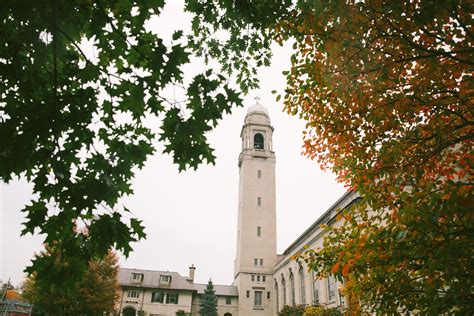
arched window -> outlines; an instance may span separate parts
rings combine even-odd
[[[293,273],[290,269],[290,277],[289,275],[290,283],[290,288],[291,302],[292,306],[294,306],[296,305],[295,296],[295,286]]]
[[[125,316],[135,316],[136,314],[136,310],[132,307],[127,307],[123,309],[122,315]]]
[[[302,266],[300,266],[299,271],[300,284],[301,302],[302,305],[306,305],[305,288],[305,283],[304,270]]]
[[[286,305],[287,305],[286,296],[286,283],[284,278],[282,275],[282,282],[281,280],[282,286],[282,296],[283,306]]]
[[[228,312],[223,315],[225,316],[232,316],[232,314]]]
[[[276,303],[276,309],[278,313],[279,310],[279,298],[278,283],[276,279],[275,280],[275,287]]]
[[[254,148],[259,149],[264,149],[264,136],[260,133],[256,133],[254,136]]]

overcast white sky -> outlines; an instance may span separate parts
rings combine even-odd
[[[155,155],[148,160],[145,167],[137,173],[133,182],[135,194],[124,199],[123,203],[146,225],[147,239],[133,245],[134,251],[127,259],[121,258],[120,263],[122,267],[174,271],[187,276],[189,266],[193,264],[197,267],[195,281],[205,283],[210,277],[216,284],[230,284],[233,279],[233,263],[235,256],[237,222],[238,170],[237,162],[241,144],[239,135],[248,105],[255,103],[253,98],[258,95],[261,103],[267,107],[275,130],[273,139],[277,160],[276,168],[277,184],[277,242],[279,254],[290,244],[346,191],[341,185],[336,183],[333,174],[322,172],[317,164],[301,155],[303,121],[282,112],[282,102],[277,103],[270,90],[283,91],[285,82],[282,71],[288,69],[291,50],[290,45],[282,48],[275,46],[272,67],[259,70],[261,88],[245,98],[245,108],[237,109],[221,121],[217,129],[208,135],[217,157],[215,166],[203,165],[196,171],[178,172],[170,156],[161,154],[161,145]],[[7,185],[0,183],[0,280],[6,281],[9,277],[15,285],[20,283],[24,277],[23,271],[30,261],[35,251],[41,250],[42,236],[19,236],[24,216],[19,211],[31,198],[32,187],[23,179]],[[180,2],[174,1],[166,6],[167,15],[156,22],[155,27],[159,27],[161,31],[171,33],[175,27],[187,28],[188,16],[182,12]]]

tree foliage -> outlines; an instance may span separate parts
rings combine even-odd
[[[210,280],[209,280],[203,295],[200,298],[199,315],[206,316],[217,316],[217,299],[212,281]]]
[[[170,39],[146,26],[162,14],[166,1],[86,1],[42,0],[38,1],[6,1],[1,4],[0,88],[0,179],[8,183],[12,178],[25,176],[33,185],[34,197],[23,210],[26,220],[22,234],[44,233],[46,244],[59,243],[63,258],[70,258],[68,280],[77,281],[91,258],[101,258],[112,246],[126,255],[132,250],[130,243],[145,238],[144,228],[126,207],[119,204],[119,198],[133,193],[131,181],[135,172],[144,166],[147,158],[155,152],[156,141],[161,140],[165,147],[164,152],[171,154],[179,169],[195,168],[202,162],[214,163],[213,150],[207,142],[206,133],[213,129],[224,114],[242,103],[241,94],[257,86],[256,67],[268,64],[271,53],[269,49],[270,35],[259,20],[276,21],[284,5],[265,1],[256,4],[226,0],[215,2],[187,0],[184,7],[193,17],[190,35],[177,28]],[[52,281],[61,280],[61,271],[56,271],[48,256],[38,256],[27,270]],[[184,79],[184,67],[196,61],[195,56],[202,57],[207,63],[189,80]],[[186,99],[180,103],[168,93],[177,88]],[[161,121],[160,130],[146,124],[154,117]],[[254,17],[254,12],[266,5],[272,10]],[[75,225],[87,226],[88,235],[76,229]],[[229,80],[234,73],[237,78],[237,86]],[[228,37],[218,37],[219,31],[225,31]],[[244,25],[247,32],[240,32]]]
[[[284,305],[280,311],[278,313],[279,316],[303,316],[303,315],[305,311],[305,306],[301,305],[292,306],[286,305]]]
[[[116,256],[113,252],[109,252],[104,258],[97,260],[93,260],[89,263],[87,271],[83,275],[81,281],[77,282],[72,289],[61,285],[61,282],[56,282],[52,284],[44,282],[44,278],[37,278],[36,273],[27,278],[23,285],[23,297],[34,306],[35,312],[43,313],[49,315],[103,315],[104,312],[114,313],[116,304],[120,297],[120,289],[117,278],[118,270],[118,260]],[[60,252],[53,247],[43,252],[42,255],[53,257],[58,270],[67,271],[67,263],[62,260]],[[66,282],[67,276],[61,281]]]
[[[473,314],[473,307],[473,200],[473,82],[474,48],[472,16],[474,12],[471,1],[418,0],[414,1],[325,1],[301,2],[287,19],[274,27],[276,41],[292,38],[296,40],[284,98],[285,110],[308,121],[304,137],[304,153],[321,164],[322,168],[334,171],[340,181],[359,193],[364,198],[343,214],[343,223],[329,230],[323,249],[307,251],[305,258],[309,265],[321,274],[333,273],[346,280],[345,287],[347,293],[357,294],[363,309],[388,314],[403,312]]]
[[[177,311],[176,312],[176,316],[186,316],[190,314],[185,312],[187,311],[182,310],[179,310]]]
[[[339,309],[337,308],[327,308],[323,306],[319,305],[315,305],[317,306],[308,306],[304,309],[303,316],[340,316],[345,314]]]
[[[278,313],[279,316],[339,316],[344,315],[343,309],[335,307],[329,308],[324,306],[318,305],[312,305],[308,306],[302,305],[288,306],[290,305],[284,305],[282,309]]]

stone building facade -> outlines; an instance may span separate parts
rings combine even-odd
[[[334,278],[316,279],[313,273],[291,258],[296,254],[303,251],[305,246],[313,248],[322,246],[324,232],[319,225],[337,225],[335,218],[341,211],[357,201],[358,197],[355,192],[347,192],[303,233],[280,256],[276,250],[276,210],[275,167],[276,157],[272,143],[273,129],[267,109],[258,102],[249,107],[241,132],[242,146],[238,161],[239,174],[238,216],[236,258],[234,262],[234,280],[232,285],[214,285],[218,299],[218,316],[249,316],[253,315],[264,316],[277,315],[284,305],[308,305],[317,304],[330,307],[345,306],[346,302],[338,290],[341,286]],[[143,315],[153,316],[164,315],[175,315],[178,310],[182,310],[191,315],[198,315],[200,295],[204,292],[206,284],[194,284],[194,267],[191,266],[189,276],[184,277],[175,272],[152,271],[121,269],[119,281],[122,288],[122,297],[119,308],[121,315]]]
[[[121,268],[119,272],[119,283],[122,289],[119,305],[117,308],[122,316],[136,316],[140,315],[149,316],[176,315],[177,311],[182,311],[189,315],[198,315],[200,298],[204,294],[207,284],[194,283],[194,275],[195,267],[191,266],[189,272],[189,276],[184,277],[176,272]],[[219,285],[215,285],[214,288],[217,298],[217,304],[219,315],[224,315],[229,316],[238,314],[238,295],[237,288],[233,286]]]

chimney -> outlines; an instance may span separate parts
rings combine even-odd
[[[189,267],[189,278],[191,282],[194,282],[194,278],[195,270],[196,269],[193,264]]]

